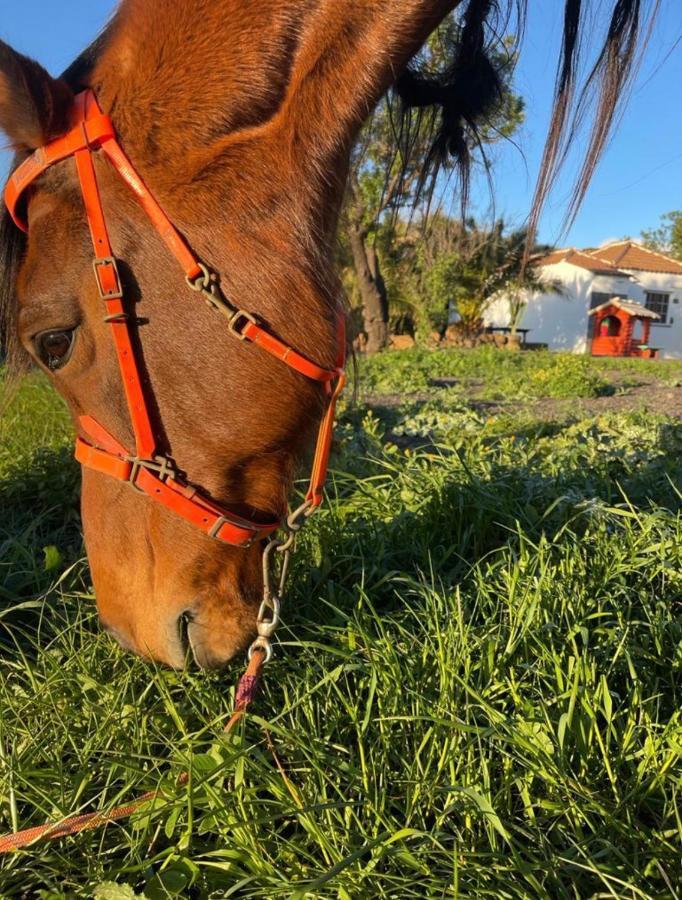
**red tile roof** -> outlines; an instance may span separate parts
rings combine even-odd
[[[607,261],[613,265],[626,269],[682,275],[682,263],[669,257],[645,247],[633,241],[617,241],[599,248],[582,251],[587,255]]]
[[[611,261],[599,258],[595,252],[580,251],[573,248],[559,249],[532,262],[537,266],[545,266],[563,262],[583,268],[598,274],[608,274],[613,276],[628,277],[626,273],[618,269]]]

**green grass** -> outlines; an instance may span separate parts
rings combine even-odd
[[[674,898],[682,894],[682,518],[682,422],[640,413],[608,414],[592,421],[540,422],[527,415],[484,417],[468,406],[465,391],[431,387],[429,378],[482,379],[503,397],[552,396],[592,396],[610,385],[608,365],[545,354],[411,353],[386,355],[363,366],[363,384],[374,392],[405,395],[405,404],[380,416],[361,405],[344,412],[329,502],[300,544],[286,605],[286,622],[255,713],[228,739],[221,733],[241,663],[225,674],[155,670],[119,650],[98,628],[76,520],[78,470],[70,459],[69,432],[62,409],[41,380],[29,378],[0,424],[0,828],[8,830],[95,806],[107,807],[161,785],[166,797],[130,822],[0,859],[0,896],[60,897],[435,898]],[[278,770],[262,733],[266,721],[290,785]],[[659,371],[644,364],[625,367],[633,379]],[[192,780],[180,788],[175,778],[188,768]],[[426,404],[409,399],[422,391],[430,394]],[[671,384],[673,365],[660,378]]]
[[[515,397],[519,399],[581,397],[595,397],[613,393],[613,387],[601,373],[599,366],[586,357],[545,352],[521,353],[502,352],[492,347],[485,347],[472,353],[465,350],[445,350],[435,351],[419,348],[399,353],[387,353],[361,361],[362,384],[365,391],[383,393],[409,393],[430,390],[434,379],[479,380],[484,384],[483,397]],[[682,365],[677,364],[677,372],[682,377]]]

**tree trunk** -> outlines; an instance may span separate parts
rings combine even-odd
[[[385,347],[388,342],[388,302],[386,288],[380,271],[379,260],[374,247],[367,244],[366,235],[361,228],[351,225],[349,232],[355,271],[362,302],[363,324],[367,337],[366,352],[373,353]]]

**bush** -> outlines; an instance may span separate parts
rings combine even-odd
[[[481,398],[502,395],[520,398],[536,398],[595,397],[613,393],[613,387],[603,376],[590,358],[575,355],[543,351],[511,354],[491,346],[484,346],[473,350],[443,349],[432,351],[422,348],[374,355],[360,359],[361,386],[367,393],[407,395],[427,391],[436,379],[451,379],[465,383],[475,380],[481,383]]]

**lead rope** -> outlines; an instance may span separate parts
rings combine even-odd
[[[281,604],[289,568],[290,559],[294,548],[297,535],[317,508],[313,504],[312,500],[308,499],[289,515],[284,526],[286,534],[284,538],[271,538],[264,549],[262,559],[263,581],[263,597],[256,619],[257,636],[247,651],[248,666],[237,687],[235,698],[235,709],[224,730],[228,733],[242,717],[250,704],[258,693],[263,666],[270,661],[273,651],[271,640],[280,623]],[[274,580],[274,564],[275,554],[281,554],[280,572],[276,589],[273,588]]]
[[[249,648],[247,656],[247,667],[237,684],[232,714],[222,732],[228,735],[244,716],[259,692],[263,668],[272,657],[273,650],[271,640],[280,622],[280,609],[291,556],[298,532],[302,529],[316,509],[311,500],[307,500],[287,517],[285,528],[286,537],[270,539],[263,552],[263,597],[257,618],[257,636]],[[27,847],[41,840],[51,840],[95,829],[109,823],[130,817],[144,805],[162,795],[161,790],[152,790],[144,793],[129,803],[120,805],[108,811],[98,811],[70,816],[58,822],[50,822],[0,836],[0,855]],[[295,787],[288,777],[277,754],[268,729],[264,726],[265,739],[276,766],[290,794],[300,809],[301,799]],[[274,564],[275,554],[281,554],[281,566],[276,589],[272,589],[275,581]],[[182,772],[176,784],[181,786],[187,783],[189,776],[187,772]]]
[[[128,803],[116,807],[108,811],[98,811],[70,816],[58,822],[50,822],[30,828],[0,836],[0,855],[27,847],[41,840],[51,840],[76,834],[98,828],[112,822],[130,817],[148,802],[162,796],[162,790],[153,790],[144,793]],[[246,670],[239,681],[235,694],[234,711],[223,732],[228,734],[241,718],[257,694],[263,666],[266,658],[265,652],[258,649],[252,653]],[[177,783],[178,787],[187,783],[189,777],[187,772],[183,772],[178,778]]]

